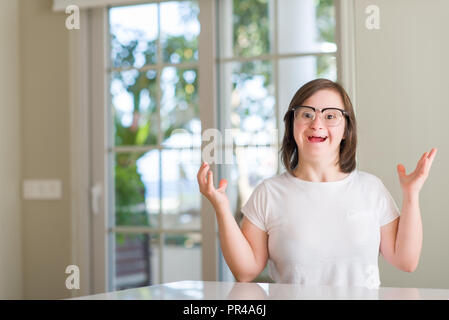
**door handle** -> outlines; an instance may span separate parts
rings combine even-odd
[[[91,209],[94,215],[95,215],[99,214],[100,208],[100,203],[102,195],[102,186],[100,183],[96,183],[91,189]]]

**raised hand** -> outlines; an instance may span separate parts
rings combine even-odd
[[[197,177],[198,182],[200,191],[212,204],[216,208],[223,206],[229,206],[229,201],[226,195],[225,190],[227,186],[227,179],[222,179],[219,183],[219,187],[217,190],[214,186],[213,181],[213,173],[210,169],[209,165],[205,161],[200,168],[198,172]]]
[[[405,167],[401,164],[397,165],[397,169],[401,187],[404,194],[413,195],[417,195],[421,189],[423,185],[429,174],[430,169],[433,161],[437,152],[437,148],[432,148],[430,152],[425,152],[420,159],[414,171],[407,176]]]

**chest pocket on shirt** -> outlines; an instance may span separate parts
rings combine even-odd
[[[347,239],[352,242],[359,243],[364,243],[370,240],[373,235],[373,231],[375,227],[373,216],[372,212],[368,210],[364,209],[354,209],[346,211],[344,218],[344,228],[347,233]]]

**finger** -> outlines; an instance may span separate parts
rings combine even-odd
[[[428,158],[434,157],[437,152],[437,148],[432,148],[428,156]]]
[[[428,152],[425,152],[421,157],[418,162],[416,167],[413,173],[413,174],[418,173],[418,174],[422,172],[424,168],[425,159],[427,158]]]
[[[430,164],[432,163],[435,157],[438,150],[436,149],[438,148],[433,148],[428,156],[429,160],[430,160]]]
[[[201,187],[205,186],[207,181],[206,178],[207,170],[208,166],[207,162],[204,162],[200,168],[197,175],[198,183],[199,183]]]
[[[226,188],[228,183],[226,179],[222,179],[221,181],[220,179],[219,185],[219,189],[218,187],[217,191],[224,191]]]
[[[213,174],[212,170],[209,170],[207,174],[207,186],[209,191],[213,191],[214,190],[213,179]]]
[[[400,177],[404,176],[406,175],[406,171],[405,167],[401,164],[398,164],[397,166],[397,170]]]
[[[436,154],[437,150],[436,148],[433,148],[427,157],[425,165],[425,169],[427,173],[430,169]]]
[[[202,170],[204,166],[204,163],[202,163],[197,173],[197,177],[198,183],[202,184],[201,183],[201,178]]]
[[[417,162],[420,164],[422,164],[427,157],[428,153],[429,152],[425,152],[421,157],[419,161]]]

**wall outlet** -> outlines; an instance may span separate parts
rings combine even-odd
[[[23,183],[23,198],[26,200],[57,200],[62,198],[62,180],[25,180]]]

